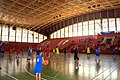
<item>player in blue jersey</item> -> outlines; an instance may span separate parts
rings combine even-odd
[[[36,60],[36,64],[34,70],[35,75],[36,73],[36,80],[41,80],[42,67],[42,62],[44,62],[44,59],[42,55],[43,52],[39,52],[41,53],[37,56]]]
[[[96,57],[95,61],[97,62],[98,60],[100,63],[100,51],[98,47],[96,47],[95,50]]]
[[[30,46],[28,50],[28,55],[27,60],[29,64],[31,57]]]

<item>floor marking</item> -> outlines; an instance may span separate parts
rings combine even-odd
[[[28,74],[34,77],[35,77],[35,75],[26,70],[25,66],[26,68],[26,64],[25,63],[24,69]],[[54,79],[57,79],[55,78],[50,76],[42,73],[44,75],[48,77],[50,77]],[[48,80],[43,78],[42,78],[44,80]],[[58,80],[59,80],[59,79],[58,78]]]
[[[117,69],[116,67],[113,71],[112,70],[108,76],[107,74],[107,77],[103,79],[105,80]]]
[[[26,64],[24,67],[24,70],[30,75],[34,77],[35,77],[35,75],[26,70],[25,66],[26,68]]]
[[[103,71],[95,76],[92,80],[95,80],[106,71],[112,67],[115,66],[120,63],[119,61],[118,63],[114,64]]]
[[[1,72],[6,75],[14,79],[14,80],[18,80],[18,79],[5,72],[1,70],[0,71]]]
[[[66,65],[70,65],[68,64],[65,65],[64,64],[62,70],[57,73],[54,77],[56,78],[61,72],[62,71],[64,70]]]
[[[55,76],[55,79],[61,72],[62,71],[58,72]]]
[[[115,69],[110,72],[104,80],[106,80],[111,74],[112,76],[112,73],[118,68],[116,67]],[[120,65],[120,63],[116,63],[119,65]]]

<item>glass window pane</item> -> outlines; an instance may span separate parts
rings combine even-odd
[[[54,32],[54,38],[56,38],[56,32]]]
[[[44,36],[44,40],[48,39],[46,38],[48,37]]]
[[[108,24],[107,19],[102,19],[102,26],[103,32],[107,32],[108,30]]]
[[[29,29],[28,34],[28,42],[33,42],[33,31],[30,31]]]
[[[38,33],[34,32],[34,43],[38,43]]]
[[[120,18],[118,18],[116,19],[117,25],[117,32],[120,32]]]
[[[61,31],[61,38],[64,38],[64,28],[62,28]]]
[[[65,37],[68,37],[68,27],[69,26],[65,27]]]
[[[101,26],[100,19],[99,20],[95,20],[95,35],[96,35],[100,34],[101,30]]]
[[[21,37],[22,29],[21,28],[17,28],[16,31],[16,42],[21,42]]]
[[[94,35],[94,21],[92,20],[93,21],[89,21],[89,35]]]
[[[58,31],[56,31],[56,38],[58,38]]]
[[[77,36],[77,31],[78,33],[77,28],[77,24],[74,24],[73,27],[73,37]]]
[[[41,34],[39,34],[39,43],[43,41],[43,35]]]
[[[88,21],[84,21],[86,22],[83,22],[83,36],[87,36],[88,34]]]
[[[115,26],[115,20],[116,19],[112,18],[110,19],[109,20],[109,31],[116,31]]]
[[[82,36],[82,22],[80,23],[78,23],[78,36]]]
[[[27,31],[28,30],[24,29],[23,30],[22,42],[27,42]]]
[[[50,36],[52,40],[54,37],[53,36],[53,32]]]
[[[69,37],[72,37],[72,26],[73,25],[69,26]]]
[[[2,40],[1,37],[1,30],[2,24],[0,24],[0,42]]]
[[[11,25],[10,30],[9,41],[15,41],[15,29],[14,31]]]
[[[60,30],[58,30],[57,33],[58,34],[57,38],[60,38]]]
[[[3,25],[2,32],[2,41],[8,41],[8,26],[7,25]]]

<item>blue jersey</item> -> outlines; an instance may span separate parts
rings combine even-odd
[[[31,56],[31,53],[29,48],[28,51],[28,56]]]
[[[95,49],[96,55],[96,56],[100,56],[100,52],[99,52],[98,48]]]
[[[41,73],[42,71],[42,56],[38,56],[36,59],[36,64],[34,69],[34,73]]]

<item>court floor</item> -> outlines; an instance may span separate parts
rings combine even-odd
[[[117,55],[117,57],[114,61],[113,56],[114,55],[107,55],[103,54],[101,55],[101,59],[100,63],[97,63],[95,60],[95,55],[93,54],[90,55],[90,58],[87,58],[87,56],[84,52],[84,54],[80,54],[80,58],[79,63],[82,65],[78,67],[80,68],[76,68],[76,65],[75,67],[73,59],[73,55],[72,52],[70,56],[64,56],[62,52],[59,58],[57,58],[53,53],[52,55],[48,66],[43,66],[43,72],[42,74],[43,80],[120,80],[120,55]],[[13,53],[12,56],[13,57],[9,57],[7,53],[6,53],[4,58],[0,58],[0,66],[2,69],[0,71],[0,80],[35,80],[35,76],[33,72],[35,63],[35,53],[32,54],[32,60],[31,60],[29,65],[27,62],[27,52],[23,52],[25,53],[20,54],[20,57],[18,61]]]

